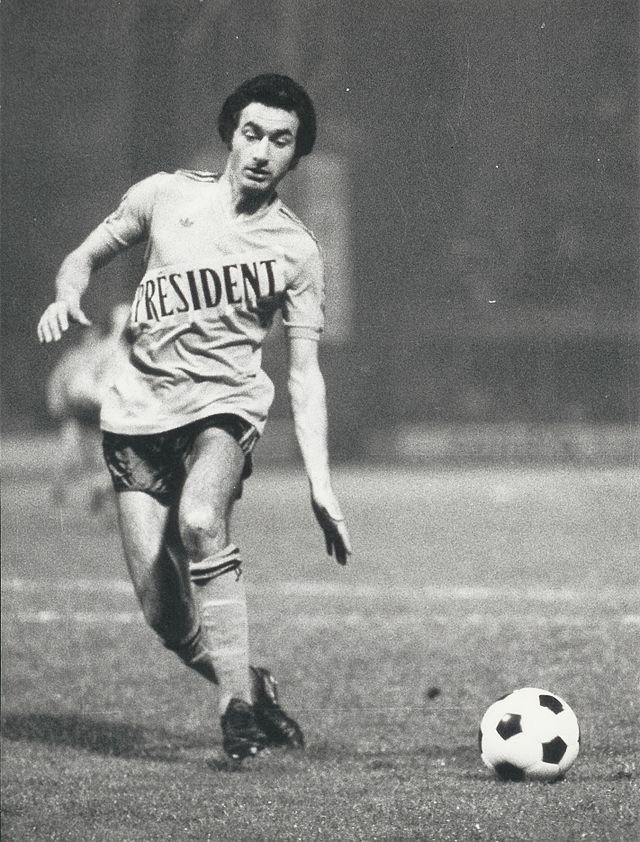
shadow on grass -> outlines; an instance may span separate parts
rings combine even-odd
[[[78,714],[14,713],[2,715],[2,735],[9,740],[43,743],[51,745],[82,749],[105,756],[168,761],[178,761],[184,758],[184,752],[190,749],[206,747],[201,738],[165,732],[120,722],[112,722],[90,718]]]

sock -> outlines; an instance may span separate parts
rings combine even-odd
[[[211,655],[206,645],[201,624],[185,640],[173,643],[164,640],[164,645],[169,649],[175,652],[184,663],[214,684],[219,684],[217,675]]]
[[[238,547],[229,545],[221,551],[201,561],[190,564],[190,573],[194,588],[194,595],[199,609],[204,639],[215,671],[220,691],[219,709],[224,712],[230,699],[235,697],[251,703],[248,657],[248,626],[245,590]]]

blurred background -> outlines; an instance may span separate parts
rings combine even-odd
[[[216,118],[223,99],[240,81],[261,71],[287,72],[305,85],[316,103],[320,127],[317,151],[292,174],[283,197],[315,231],[324,247],[328,268],[327,334],[321,350],[329,393],[333,454],[341,459],[539,458],[636,458],[640,401],[639,267],[640,173],[638,149],[638,0],[563,0],[359,0],[355,4],[326,0],[58,0],[50,4],[4,0],[2,10],[2,418],[4,434],[45,433],[53,426],[44,401],[46,378],[63,348],[41,349],[34,326],[53,293],[53,279],[63,257],[112,210],[131,183],[161,169],[222,167],[226,153],[216,134]],[[131,298],[140,274],[142,252],[133,252],[98,273],[85,305],[95,321],[105,320],[112,305]],[[265,365],[278,391],[264,452],[285,460],[294,452],[286,402],[284,344],[277,330],[265,350]]]

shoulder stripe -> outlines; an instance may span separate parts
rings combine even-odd
[[[308,234],[317,245],[318,241],[314,233],[287,207],[285,205],[281,205],[277,211],[284,216]]]
[[[182,175],[193,180],[205,182],[217,182],[220,178],[221,174],[217,172],[200,171],[185,169],[176,169],[176,174]]]

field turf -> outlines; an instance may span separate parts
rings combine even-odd
[[[250,602],[253,663],[270,665],[279,680],[282,701],[302,724],[308,740],[305,752],[274,751],[237,769],[224,760],[211,688],[164,650],[144,624],[127,579],[111,508],[99,516],[90,514],[83,496],[59,512],[48,501],[49,471],[9,472],[3,483],[2,839],[8,842],[155,842],[161,840],[280,842],[404,840],[514,842],[633,842],[640,837],[640,719],[639,474],[630,468],[512,467],[405,470],[368,467],[335,469],[335,483],[348,517],[356,554],[345,570],[327,558],[311,513],[303,470],[263,468],[258,464],[234,516],[235,538],[243,550]],[[497,782],[480,762],[477,728],[485,708],[501,694],[528,684],[562,694],[576,711],[582,728],[581,754],[564,781],[554,784]]]

